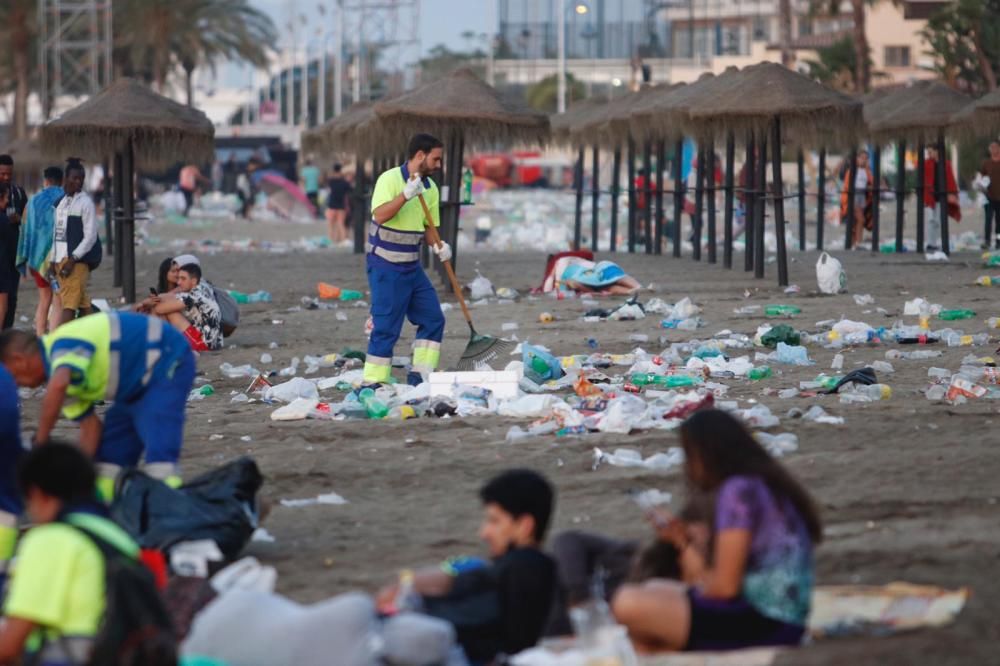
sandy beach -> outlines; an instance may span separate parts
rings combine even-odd
[[[491,474],[510,466],[529,466],[544,472],[558,487],[558,503],[553,532],[571,528],[595,530],[623,537],[651,536],[627,490],[653,488],[673,492],[675,509],[685,491],[680,473],[592,465],[594,448],[631,447],[647,456],[679,444],[675,433],[661,431],[623,435],[547,436],[506,444],[507,429],[527,422],[495,417],[379,421],[270,421],[276,405],[231,402],[231,393],[245,390],[249,380],[225,378],[218,367],[225,362],[279,371],[295,357],[365,349],[365,308],[346,303],[336,310],[301,310],[301,298],[314,296],[317,280],[367,292],[363,257],[338,249],[278,252],[259,247],[201,255],[206,276],[219,286],[250,292],[263,289],[273,293],[273,302],[243,306],[241,326],[222,352],[201,355],[199,372],[216,394],[189,404],[183,466],[188,477],[241,455],[253,456],[266,477],[263,493],[275,506],[265,525],[274,543],[253,542],[247,551],[279,569],[278,591],[300,601],[313,601],[352,589],[374,591],[405,565],[430,564],[450,555],[482,553],[476,539],[479,485]],[[782,421],[773,431],[797,434],[800,448],[783,459],[820,502],[828,536],[816,554],[820,584],[911,582],[972,589],[971,599],[955,625],[886,638],[826,640],[782,656],[786,664],[996,664],[1000,605],[1000,455],[1000,401],[976,400],[954,406],[924,398],[931,365],[957,371],[966,354],[992,355],[996,343],[979,348],[935,346],[944,356],[929,360],[892,360],[895,372],[879,378],[894,389],[890,401],[842,405],[835,396],[780,398],[773,393],[828,371],[835,351],[809,346],[813,367],[775,366],[776,376],[758,383],[730,378],[727,399],[767,405]],[[542,279],[545,254],[525,251],[505,253],[460,248],[459,275],[467,283],[478,269],[498,287],[512,287],[522,294],[517,304],[491,304],[472,309],[478,330],[499,334],[504,323],[518,323],[517,338],[548,346],[557,355],[591,352],[586,339],[596,338],[600,352],[625,353],[636,347],[629,334],[648,334],[644,349],[655,353],[671,342],[710,337],[723,328],[752,336],[764,316],[734,314],[741,306],[789,303],[803,310],[790,324],[816,333],[816,322],[843,317],[888,327],[901,318],[904,301],[920,296],[946,307],[974,309],[979,316],[957,324],[968,333],[986,332],[986,318],[1000,315],[995,290],[974,285],[975,278],[986,273],[978,252],[956,252],[949,263],[930,263],[918,254],[874,255],[868,252],[836,252],[848,274],[848,293],[829,297],[816,294],[815,252],[791,253],[790,278],[802,291],[788,296],[777,285],[772,264],[766,280],[683,258],[618,254],[614,259],[643,284],[642,302],[657,297],[672,303],[686,296],[702,307],[706,328],[691,332],[661,329],[658,315],[637,321],[584,323],[582,302],[527,296]],[[288,241],[324,234],[322,225],[252,224],[210,220],[191,227],[164,223],[149,228],[157,242],[139,248],[137,285],[141,294],[154,284],[157,264],[185,239]],[[449,310],[443,364],[455,363],[468,338],[458,307]],[[844,348],[845,372],[885,358],[889,345]],[[786,416],[791,408],[806,409],[816,403],[847,422],[840,426],[811,423]],[[292,508],[281,506],[280,499],[304,499],[333,491],[349,503]],[[93,296],[112,297],[110,260],[92,277]],[[34,288],[23,283],[19,315],[32,315]],[[395,353],[407,355],[414,330],[408,326]],[[37,419],[37,400],[25,405],[28,426]],[[852,294],[872,294],[875,304],[858,306]],[[553,324],[539,323],[542,311],[555,315]],[[72,437],[72,429],[63,423],[56,436]],[[343,394],[330,389],[323,398],[340,401]],[[961,230],[982,228],[978,216]],[[263,352],[274,358],[266,367],[259,361]],[[830,231],[830,248],[843,235]]]

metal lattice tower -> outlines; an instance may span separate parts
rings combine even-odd
[[[343,0],[345,49],[349,55],[352,69],[353,97],[355,101],[367,100],[401,92],[415,85],[421,51],[421,42],[418,30],[420,23],[420,0]],[[389,73],[385,81],[374,75],[376,70]]]
[[[112,0],[38,0],[39,50],[42,106],[45,116],[49,117],[56,102],[63,96],[80,96],[94,94],[112,81]]]

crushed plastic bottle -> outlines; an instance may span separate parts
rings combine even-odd
[[[543,349],[529,344],[522,344],[522,359],[525,377],[537,384],[542,384],[550,380],[560,379],[564,373],[560,361]]]
[[[766,347],[771,348],[777,347],[779,343],[784,343],[790,345],[799,345],[801,342],[801,335],[792,327],[786,324],[780,324],[769,328],[771,329],[760,335],[761,344]]]
[[[694,377],[687,375],[661,375],[650,373],[637,373],[630,376],[631,383],[640,387],[650,385],[672,388],[679,388],[693,386],[699,384],[700,380]]]
[[[861,386],[855,384],[853,389],[849,391],[845,391],[840,394],[840,403],[866,402],[873,402],[890,399],[892,394],[891,387],[883,384],[876,384]]]
[[[768,305],[765,309],[765,315],[769,317],[791,317],[802,313],[801,308],[796,306],[776,304],[778,305]]]
[[[270,293],[262,290],[249,294],[244,293],[232,290],[227,291],[236,302],[241,304],[260,303],[268,303],[272,302],[272,297]]]
[[[649,336],[646,334],[642,334],[634,333],[629,335],[629,342],[635,342],[644,343],[649,341]]]
[[[840,370],[843,368],[844,360],[844,356],[838,352],[834,357],[831,363],[831,370]]]
[[[265,365],[270,364],[273,360],[271,354],[265,352],[261,354],[260,362]]]
[[[772,376],[772,371],[770,367],[766,366],[754,368],[747,372],[748,380],[755,381],[763,380]]]
[[[938,314],[938,318],[945,321],[951,321],[975,318],[976,314],[974,311],[966,309],[957,309],[953,310],[943,310]]]
[[[364,388],[358,394],[358,400],[364,407],[368,418],[373,419],[383,419],[388,415],[389,411],[388,407],[377,397],[374,390],[370,388]]]
[[[957,333],[953,333],[948,335],[944,338],[949,347],[968,346],[981,346],[989,343],[989,334],[961,335]]]
[[[803,366],[811,365],[814,363],[808,357],[808,353],[805,347],[799,346],[788,345],[783,342],[778,342],[777,349],[771,356],[772,360],[782,363]]]

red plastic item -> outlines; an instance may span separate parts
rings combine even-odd
[[[165,556],[161,551],[153,549],[141,549],[139,559],[148,570],[153,574],[156,587],[161,591],[166,588],[168,578],[167,573],[167,566]]]

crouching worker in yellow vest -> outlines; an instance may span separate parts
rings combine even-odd
[[[380,174],[372,195],[372,216],[367,245],[367,274],[371,295],[371,311],[373,326],[364,369],[364,383],[370,385],[386,383],[390,380],[393,349],[406,319],[417,326],[416,339],[413,346],[412,367],[406,380],[410,385],[420,384],[438,365],[445,321],[436,292],[420,265],[420,246],[426,235],[425,215],[418,196],[423,194],[435,227],[440,225],[439,190],[429,176],[441,167],[443,144],[433,136],[419,133],[410,140],[406,163]],[[451,247],[443,241],[431,248],[443,262],[452,257]]]
[[[145,472],[172,485],[180,485],[178,463],[182,445],[186,403],[195,375],[195,357],[184,335],[159,319],[131,313],[99,313],[70,322],[41,338],[25,331],[9,330],[0,334],[0,360],[20,386],[35,388],[47,382],[34,444],[46,444],[60,414],[79,423],[81,449],[95,459],[99,472],[98,487],[106,500],[112,498],[116,476],[123,467],[135,467],[145,455]],[[102,423],[94,409],[97,401],[112,402]]]

